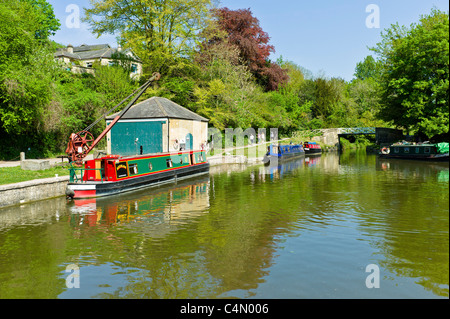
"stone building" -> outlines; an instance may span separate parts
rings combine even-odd
[[[165,98],[159,97],[153,97],[132,106],[114,126],[107,135],[107,154],[130,155],[134,155],[165,152],[174,152],[182,150],[200,150],[206,147],[208,135],[208,124],[209,120]],[[115,113],[106,118],[107,126],[119,113]]]

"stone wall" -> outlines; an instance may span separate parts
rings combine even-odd
[[[339,136],[341,128],[334,128],[330,129],[322,129],[320,130],[322,135],[318,136],[314,136],[311,140],[315,142],[318,142],[325,145],[332,146],[339,146],[339,139],[338,134]]]
[[[0,185],[0,208],[13,205],[17,205],[29,202],[37,201],[49,198],[57,197],[65,195],[66,186],[69,180],[69,176],[62,176],[28,181],[14,184]]]
[[[169,126],[169,151],[177,151],[179,150],[174,148],[175,140],[178,140],[178,143],[186,142],[186,135],[190,132],[193,136],[193,149],[198,150],[202,149],[202,145],[206,145],[208,136],[208,123],[206,122],[178,119],[170,119]],[[163,135],[166,130],[163,125]],[[165,150],[168,148],[164,148],[164,152]]]

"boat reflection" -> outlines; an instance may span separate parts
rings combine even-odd
[[[202,178],[193,180],[188,180],[172,185],[155,189],[136,192],[101,198],[80,200],[74,200],[68,203],[70,213],[70,222],[72,226],[79,226],[83,225],[87,226],[123,224],[140,222],[149,225],[173,225],[185,222],[189,219],[200,215],[208,211],[209,205],[209,177],[206,176]]]
[[[401,159],[389,159],[377,158],[376,167],[378,171],[383,171],[395,175],[404,179],[421,179],[425,180],[430,178],[435,179],[439,182],[449,183],[449,162],[426,162]]]
[[[315,166],[319,164],[321,158],[320,155],[302,157],[302,158],[285,161],[276,165],[272,165],[261,167],[259,169],[259,174],[262,179],[265,179],[264,176],[269,176],[271,180],[277,179],[281,179],[284,175],[296,170],[301,167],[311,167]]]

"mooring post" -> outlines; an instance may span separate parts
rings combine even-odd
[[[20,160],[23,161],[25,160],[25,152],[20,152]]]

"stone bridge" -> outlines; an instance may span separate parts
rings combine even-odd
[[[374,135],[376,140],[376,144],[390,143],[398,141],[403,139],[403,132],[400,130],[388,128],[368,127],[356,127],[352,128],[339,128],[321,129],[300,131],[300,136],[313,136],[310,140],[322,143],[326,145],[339,147],[340,142],[339,139],[341,136],[358,135]]]

